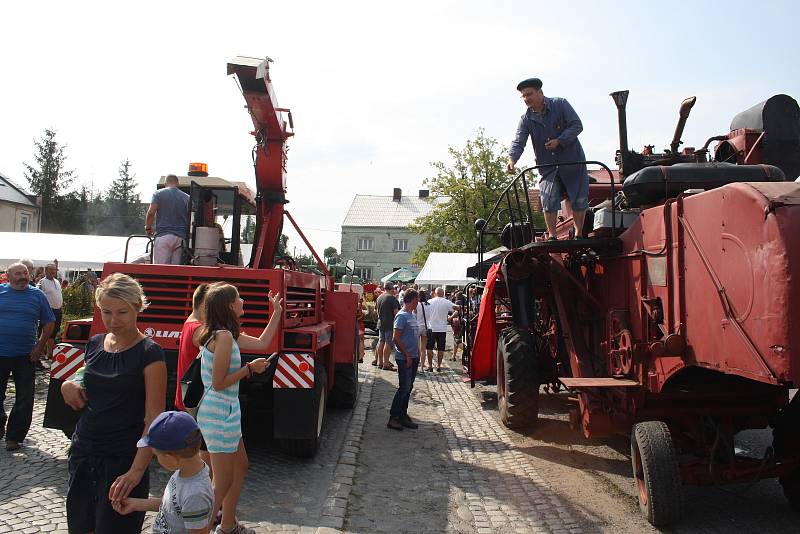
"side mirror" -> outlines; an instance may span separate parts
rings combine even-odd
[[[346,269],[347,273],[351,274],[354,272],[355,266],[355,260],[353,259],[349,259],[346,263]]]

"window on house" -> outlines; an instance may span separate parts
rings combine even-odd
[[[357,242],[357,250],[362,251],[369,251],[373,250],[373,238],[359,238]]]
[[[372,271],[371,267],[358,267],[354,269],[354,275],[358,277],[362,280],[372,280]]]
[[[26,214],[22,214],[20,218],[20,222],[19,229],[20,232],[29,232],[30,220],[30,216]]]
[[[408,252],[408,239],[393,239],[393,251]]]

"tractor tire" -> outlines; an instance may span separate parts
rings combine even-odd
[[[788,501],[790,506],[795,512],[800,513],[800,470],[796,470],[789,475],[779,478],[779,482],[782,487],[784,495]]]
[[[650,523],[655,526],[663,526],[677,522],[682,518],[684,511],[683,491],[677,456],[670,432],[666,424],[660,421],[646,421],[634,425],[631,435],[631,458],[639,499],[640,509]]]
[[[353,361],[347,364],[337,363],[334,367],[334,384],[330,394],[330,404],[335,407],[342,408],[353,408],[356,403],[359,391],[359,379],[358,375],[359,371],[358,363],[359,355],[359,337],[357,331],[356,336]]]
[[[291,439],[287,438],[279,440],[279,446],[283,451],[292,456],[306,458],[313,457],[317,452],[319,448],[321,440],[327,406],[327,374],[325,369],[321,364],[316,367],[315,379],[314,424],[315,432],[313,437],[302,439]]]
[[[778,460],[792,460],[800,454],[800,396],[795,395],[788,407],[782,410],[776,420],[773,430],[773,447]],[[785,496],[793,510],[800,513],[800,467],[782,477],[778,477]]]
[[[510,327],[503,330],[498,338],[497,353],[497,378],[498,404],[501,420],[506,427],[516,429],[531,427],[537,423],[538,415],[539,385],[537,356],[529,333],[515,327]]]

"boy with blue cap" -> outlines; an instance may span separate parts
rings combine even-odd
[[[169,411],[162,413],[153,420],[146,436],[139,440],[137,447],[151,447],[162,467],[175,472],[168,481],[162,499],[152,498],[147,499],[127,498],[112,504],[114,510],[123,515],[133,512],[152,511],[159,512],[153,523],[153,534],[174,534],[178,533],[207,534],[214,496],[208,467],[199,456],[201,433],[196,421],[188,413],[179,411]]]

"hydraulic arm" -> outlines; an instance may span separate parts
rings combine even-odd
[[[280,108],[269,75],[269,64],[273,60],[244,57],[237,57],[226,65],[228,74],[235,74],[243,94],[255,128],[252,133],[256,141],[253,151],[253,160],[255,169],[257,193],[257,216],[253,255],[250,264],[251,268],[270,268],[274,266],[276,248],[282,230],[286,189],[285,171],[286,167],[286,141],[293,135],[291,115],[288,109]],[[283,113],[287,113],[288,121],[283,118]]]

